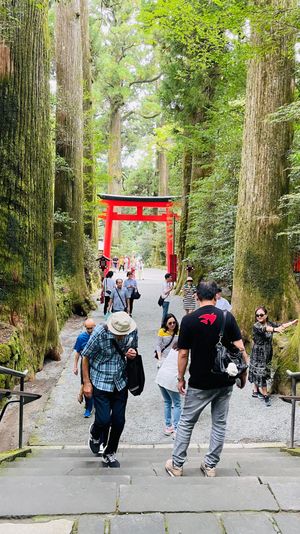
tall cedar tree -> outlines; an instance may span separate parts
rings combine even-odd
[[[268,19],[266,26],[259,29],[252,28],[251,43],[259,52],[249,62],[247,81],[246,103],[241,173],[239,189],[235,242],[235,253],[233,299],[234,312],[247,337],[250,335],[254,309],[260,305],[265,305],[273,319],[284,319],[295,313],[296,287],[293,277],[287,240],[286,236],[277,236],[284,228],[285,222],[279,211],[279,198],[288,192],[288,165],[287,158],[291,145],[292,135],[290,123],[271,123],[270,115],[292,100],[293,65],[290,53],[294,43],[293,34],[278,30],[275,22],[268,26]],[[274,10],[278,8],[278,0],[264,1],[255,1],[257,8],[268,6]],[[293,0],[283,0],[279,2],[283,14],[293,7]]]
[[[61,239],[58,239],[55,250],[55,267],[60,274],[65,277],[70,288],[74,311],[81,312],[87,300],[87,290],[84,273],[83,243],[83,103],[82,62],[82,50],[80,12],[80,0],[70,0],[58,2],[56,10],[56,67],[57,89],[56,136],[56,151],[58,164],[56,168],[55,189],[55,211],[61,211],[67,219],[59,225],[58,230],[61,234]]]
[[[122,127],[124,119],[124,108],[129,102],[135,106],[138,100],[137,94],[142,84],[155,82],[159,77],[153,55],[153,49],[145,43],[144,36],[141,32],[138,18],[140,11],[141,0],[133,0],[126,2],[107,0],[101,4],[101,37],[98,69],[100,74],[99,81],[104,100],[109,108],[108,133],[108,174],[110,178],[108,189],[109,194],[119,195],[123,193],[122,184]],[[114,221],[113,226],[112,238],[114,244],[120,243],[120,221]],[[133,108],[129,113],[127,108],[127,115],[133,112]]]
[[[23,368],[27,366],[33,371],[41,368],[46,354],[57,357],[58,335],[53,280],[53,172],[51,156],[49,81],[49,46],[47,21],[48,0],[39,0],[39,5],[31,0],[5,0],[2,6],[2,36],[0,40],[0,185],[0,295],[1,299],[0,318],[0,343],[7,342],[6,348],[0,344],[0,363]],[[19,351],[14,347],[14,343],[21,345]]]
[[[94,146],[93,148],[93,113],[92,90],[91,54],[90,49],[89,20],[89,11],[88,0],[80,0],[81,16],[82,59],[83,79],[83,107],[84,119],[83,142],[83,173],[84,195],[84,230],[86,235],[95,243],[97,242],[96,191],[95,178]]]

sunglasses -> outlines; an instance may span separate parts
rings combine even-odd
[[[168,322],[167,325],[176,325],[176,322],[174,321],[172,322]]]
[[[256,317],[264,317],[265,315],[265,313],[261,314],[256,314]]]
[[[93,331],[93,327],[89,328],[86,328],[87,331]]]

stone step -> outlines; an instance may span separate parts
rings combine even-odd
[[[192,512],[246,510],[258,511],[261,510],[268,510],[275,511],[280,509],[268,486],[260,484],[258,480],[253,480],[237,478],[235,479],[226,480],[226,485],[219,484],[217,479],[211,480],[206,480],[204,484],[197,484],[185,487],[184,494],[182,492],[182,486],[174,484],[170,492],[170,484],[163,482],[159,485],[155,485],[155,492],[150,484],[122,486],[120,486],[119,509],[121,513],[162,512]]]
[[[97,476],[83,477],[78,485],[78,477],[70,477],[67,485],[65,476],[42,477],[37,478],[29,476],[15,478],[6,476],[1,478],[1,484],[0,517],[15,517],[43,515],[60,515],[90,513],[111,513],[116,511],[117,493],[117,484],[109,481],[102,483]]]
[[[201,483],[189,484],[188,478],[183,495],[182,488],[184,482],[176,482],[172,479],[161,480],[160,484],[152,486],[151,482],[133,485],[127,484],[121,484],[118,491],[118,485],[109,481],[103,481],[94,476],[79,477],[69,477],[67,485],[65,476],[39,477],[24,476],[17,479],[12,477],[1,477],[1,487],[6,489],[1,497],[0,506],[0,517],[15,517],[43,515],[60,515],[90,513],[112,513],[117,511],[117,505],[120,513],[181,512],[198,512],[213,511],[217,512],[237,510],[242,511],[250,510],[255,511],[263,510],[278,511],[279,507],[268,485],[261,485],[257,479],[250,478],[244,479],[239,478],[222,480],[203,479]]]

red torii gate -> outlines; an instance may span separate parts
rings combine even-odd
[[[123,221],[161,222],[166,223],[166,249],[167,271],[175,274],[174,263],[174,219],[180,217],[172,211],[175,198],[170,196],[156,197],[147,197],[123,196],[104,194],[99,195],[100,203],[105,206],[106,210],[98,216],[105,220],[104,246],[103,251],[104,256],[109,257],[111,253],[112,231],[112,224],[114,220]],[[137,209],[134,214],[119,213],[114,209],[123,207],[128,207]],[[163,212],[156,214],[148,214],[144,213],[144,209],[150,208],[157,208]]]

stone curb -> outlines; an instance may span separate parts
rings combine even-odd
[[[17,457],[24,457],[28,454],[32,452],[32,448],[30,447],[25,447],[21,449],[12,450],[8,451],[0,452],[0,464],[4,462],[14,461]]]
[[[224,450],[229,449],[244,449],[267,448],[279,448],[284,452],[296,451],[298,449],[288,449],[285,443],[279,442],[255,442],[251,443],[228,443],[224,445]],[[172,449],[174,442],[169,443],[155,444],[129,444],[123,443],[119,445],[119,450],[126,449],[139,449],[143,450],[168,449]],[[89,450],[88,445],[31,445],[29,451],[32,450],[82,450],[84,449]],[[206,449],[210,445],[207,443],[191,443],[189,446],[190,449]],[[300,450],[299,453],[294,453],[294,455],[300,455]]]
[[[286,447],[281,447],[281,452],[285,452],[293,456],[300,456],[300,447],[293,449]]]

